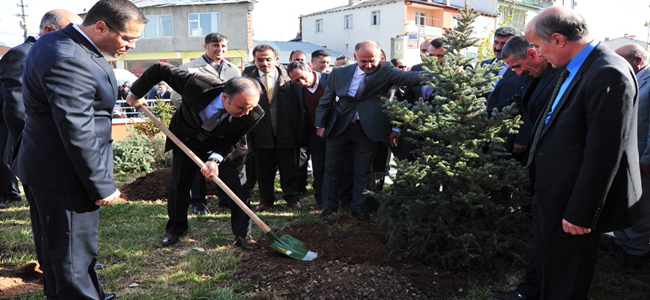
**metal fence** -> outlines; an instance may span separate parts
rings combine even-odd
[[[121,119],[145,119],[146,117],[144,114],[130,106],[125,100],[116,100],[115,106],[113,110],[113,120],[115,121]],[[148,107],[155,107],[157,99],[148,99],[146,100]],[[158,99],[161,101],[170,102],[170,99]]]

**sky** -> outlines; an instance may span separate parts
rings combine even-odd
[[[575,9],[584,16],[588,23],[592,37],[598,40],[602,40],[606,37],[613,38],[620,37],[625,34],[636,35],[636,39],[644,41],[648,40],[649,28],[643,25],[650,20],[650,0],[576,0],[578,4]],[[258,0],[253,13],[254,40],[263,40],[284,41],[293,39],[298,31],[300,14],[306,14],[347,4],[349,0]],[[63,1],[47,0],[23,0],[26,5],[25,12],[27,16],[28,31],[30,35],[38,34],[38,25],[43,14],[49,10],[57,8],[67,9],[76,12],[81,12],[85,9],[89,9],[97,0],[67,0]],[[0,43],[13,47],[23,42],[23,32],[19,25],[20,19],[15,15],[21,13],[20,0],[0,0]]]

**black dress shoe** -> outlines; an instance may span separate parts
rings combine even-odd
[[[531,297],[520,294],[518,291],[514,290],[512,291],[489,291],[489,295],[494,298],[504,300],[537,300],[540,298],[536,297]]]
[[[194,214],[199,215],[207,215],[207,209],[204,207],[194,207],[193,210]]]
[[[366,213],[360,213],[356,215],[358,221],[365,223],[369,223],[370,222],[370,218],[368,214]]]
[[[163,247],[171,246],[172,245],[178,242],[180,235],[176,235],[168,233],[165,233],[162,238],[162,243]]]
[[[235,241],[235,245],[236,245],[246,250],[255,250],[259,248],[259,247],[256,241],[249,235],[245,237],[236,237]]]
[[[272,207],[274,205],[270,204],[261,203],[255,207],[255,210],[258,212],[262,212]]]
[[[116,295],[113,293],[105,293],[104,296],[104,300],[112,300],[116,299]]]
[[[645,261],[645,257],[641,256],[634,255],[628,254],[626,252],[624,260],[625,266],[627,269],[634,270],[642,270],[644,267]]]

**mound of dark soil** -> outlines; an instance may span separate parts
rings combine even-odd
[[[493,277],[489,272],[453,273],[443,271],[411,261],[398,261],[393,258],[389,247],[385,242],[382,235],[372,225],[359,223],[348,215],[344,215],[334,224],[305,224],[293,226],[290,231],[292,236],[306,243],[310,250],[318,253],[318,258],[312,261],[301,261],[292,259],[274,250],[270,246],[272,241],[265,237],[259,241],[261,248],[253,253],[248,260],[244,261],[245,267],[237,271],[231,283],[244,281],[251,283],[251,291],[238,291],[252,294],[253,299],[354,299],[432,299],[444,296],[466,296],[464,290],[467,286],[469,279],[482,284],[490,282]]]
[[[164,168],[162,169],[157,169],[152,172],[138,178],[134,181],[121,187],[120,190],[128,200],[133,200],[131,201],[139,200],[152,201],[166,199],[168,186],[170,181],[171,173],[171,168]]]

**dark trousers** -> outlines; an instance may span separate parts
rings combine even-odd
[[[190,204],[190,191],[196,174],[199,167],[184,153],[176,147],[173,152],[172,172],[168,194],[168,213],[169,219],[166,226],[166,232],[171,234],[180,235],[188,229],[187,210]],[[248,190],[242,188],[242,183],[237,168],[234,168],[229,164],[222,163],[219,167],[219,177],[248,207],[249,203]],[[250,218],[235,204],[230,202],[231,210],[231,223],[234,236],[247,236],[250,232]],[[208,153],[205,151],[195,151],[201,148],[196,148],[192,145],[201,143],[192,139],[185,144],[204,161],[207,159],[208,154],[203,154],[203,158],[199,153]]]
[[[313,181],[312,185],[314,190],[314,196],[317,204],[322,205],[322,192],[323,180],[325,172],[326,144],[324,138],[317,136],[315,128],[310,128],[307,133],[306,139],[307,141],[307,146],[311,157],[313,177]]]
[[[540,281],[541,289],[540,299],[565,300],[582,300],[587,299],[588,291],[594,274],[601,235],[593,232],[585,235],[573,235],[563,232],[561,223],[562,219],[561,214],[557,216],[546,216],[534,197],[533,204],[533,214],[538,214],[539,223],[535,227],[535,260],[537,264],[538,277]]]
[[[94,268],[97,259],[99,211],[85,191],[77,193],[63,192],[29,186],[28,190],[33,201],[30,214],[33,219],[32,223],[40,227],[39,233],[35,232],[35,236],[41,234],[41,241],[35,245],[41,245],[39,263],[43,272],[44,292],[48,299],[105,299]]]
[[[298,191],[298,147],[293,148],[276,148],[262,149],[254,148],[253,151],[255,158],[255,167],[257,171],[257,177],[260,196],[260,203],[272,205],[275,200],[274,191],[274,182],[277,169],[280,174],[280,183],[284,196],[284,200],[289,203],[296,202],[300,200],[300,194]]]
[[[308,168],[308,164],[311,154],[308,147],[300,147],[298,155],[298,190],[301,194],[305,194],[307,190]]]
[[[349,125],[340,135],[327,137],[326,148],[325,178],[323,185],[323,196],[324,208],[325,212],[337,210],[339,201],[338,195],[342,181],[342,174],[345,162],[346,154],[353,150],[354,169],[353,182],[353,197],[350,205],[351,213],[356,214],[365,213],[363,206],[367,197],[363,193],[370,181],[372,165],[377,148],[378,143],[370,140],[366,135],[359,122],[354,122]]]
[[[9,165],[2,161],[12,161],[9,159],[5,158],[5,154],[10,155],[13,153],[7,153],[11,148],[9,140],[9,133],[5,123],[1,121],[0,126],[0,202],[4,202],[11,199],[17,199],[20,197],[20,193],[16,176],[12,172]]]
[[[206,194],[207,196],[206,180],[204,176],[200,172],[198,169],[192,184],[192,187],[190,191],[191,205],[196,208],[202,208],[207,205]]]

